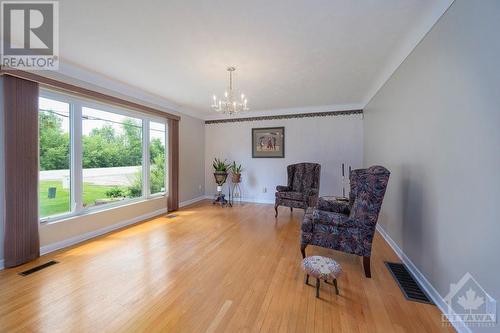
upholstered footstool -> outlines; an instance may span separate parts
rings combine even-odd
[[[328,284],[328,280],[332,280],[335,287],[336,293],[338,296],[339,292],[337,283],[337,279],[342,272],[341,265],[334,260],[333,259],[321,256],[311,256],[303,259],[302,266],[305,271],[306,275],[305,283],[309,285],[309,276],[316,278],[316,297],[319,297],[320,280],[324,280]]]

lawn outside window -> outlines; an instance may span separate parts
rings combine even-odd
[[[41,222],[49,222],[149,199],[166,195],[166,158],[167,128],[165,119],[72,96],[43,90],[39,98],[39,147],[40,151],[39,186],[39,214]]]

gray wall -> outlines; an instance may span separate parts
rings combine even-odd
[[[0,267],[3,267],[3,257],[4,250],[3,246],[4,228],[4,213],[5,215],[4,206],[4,196],[5,188],[4,184],[5,168],[4,145],[4,115],[3,86],[3,77],[0,77]]]
[[[500,300],[500,212],[500,0],[471,1],[457,0],[372,100],[365,109],[364,165],[380,164],[387,166],[392,173],[379,222],[443,297],[448,293],[449,284],[456,282],[467,272],[471,273],[492,297]]]
[[[204,158],[205,136],[205,128],[204,121],[196,118],[191,117],[186,115],[182,115],[179,125],[179,202],[181,202],[197,198],[204,195]]]

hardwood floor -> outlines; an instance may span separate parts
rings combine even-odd
[[[315,299],[315,288],[304,284],[299,245],[301,210],[280,209],[279,217],[275,221],[273,205],[241,204],[231,208],[222,208],[205,201],[178,211],[175,218],[160,217],[58,252],[47,255],[30,264],[0,272],[0,332],[224,332],[256,331],[273,332],[450,332],[451,327],[442,327],[440,311],[434,306],[406,301],[384,265],[383,260],[397,261],[397,257],[381,237],[376,234],[372,258],[372,279],[365,278],[360,258],[333,251],[312,247],[307,249],[308,253],[331,256],[343,265],[344,275],[339,280],[340,296],[336,295],[332,285],[321,284],[321,299]],[[20,276],[16,273],[53,259],[60,263],[26,277]]]

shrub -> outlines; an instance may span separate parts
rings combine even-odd
[[[105,192],[106,196],[109,198],[121,198],[126,196],[126,195],[125,191],[117,187],[115,187]]]

